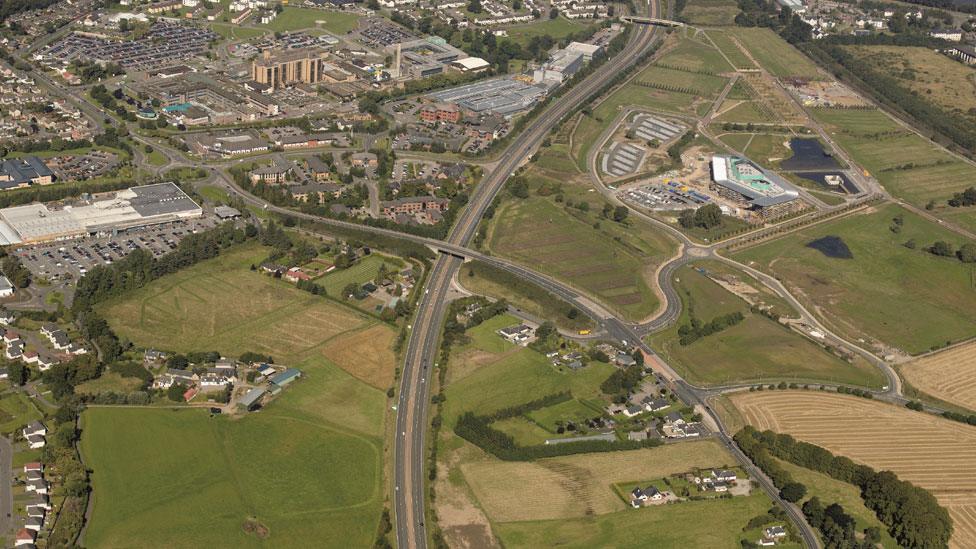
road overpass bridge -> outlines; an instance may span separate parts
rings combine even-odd
[[[682,27],[686,26],[684,23],[677,21],[666,19],[638,16],[624,16],[620,19],[625,22],[638,24],[668,27]]]

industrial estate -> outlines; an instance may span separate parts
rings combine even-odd
[[[0,544],[22,548],[240,547],[509,548],[574,547],[921,549],[976,548],[976,14],[971,0],[581,1],[577,0],[5,0],[0,15]]]

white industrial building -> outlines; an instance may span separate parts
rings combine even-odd
[[[43,242],[81,237],[203,216],[203,209],[173,183],[161,183],[130,188],[113,193],[103,198],[97,198],[78,204],[52,209],[45,204],[37,203],[0,209],[0,245]]]

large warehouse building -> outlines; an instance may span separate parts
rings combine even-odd
[[[203,216],[203,209],[172,182],[134,187],[120,191],[103,198],[98,198],[76,205],[65,206],[59,209],[51,209],[47,205],[39,203],[0,209],[0,245],[35,243],[109,233],[121,230]]]
[[[716,191],[723,197],[737,201],[759,212],[766,217],[776,216],[788,209],[793,201],[799,197],[799,192],[794,186],[775,174],[766,171],[743,157],[727,155],[717,155],[712,157],[711,164],[712,177]]]

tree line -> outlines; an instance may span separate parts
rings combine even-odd
[[[745,318],[742,312],[737,311],[723,315],[717,316],[707,323],[703,323],[697,318],[693,316],[690,318],[690,322],[679,327],[678,331],[679,339],[679,343],[683,346],[689,345],[700,339],[721,331],[726,329],[739,323]]]
[[[874,512],[900,546],[912,549],[947,547],[953,531],[953,525],[948,513],[930,492],[900,479],[891,471],[878,472],[866,465],[857,464],[847,457],[834,455],[822,447],[795,440],[792,436],[768,431],[761,432],[748,425],[735,435],[735,441],[754,463],[762,469],[781,490],[793,481],[791,475],[773,458],[780,459],[854,485],[860,489],[865,506]]]

